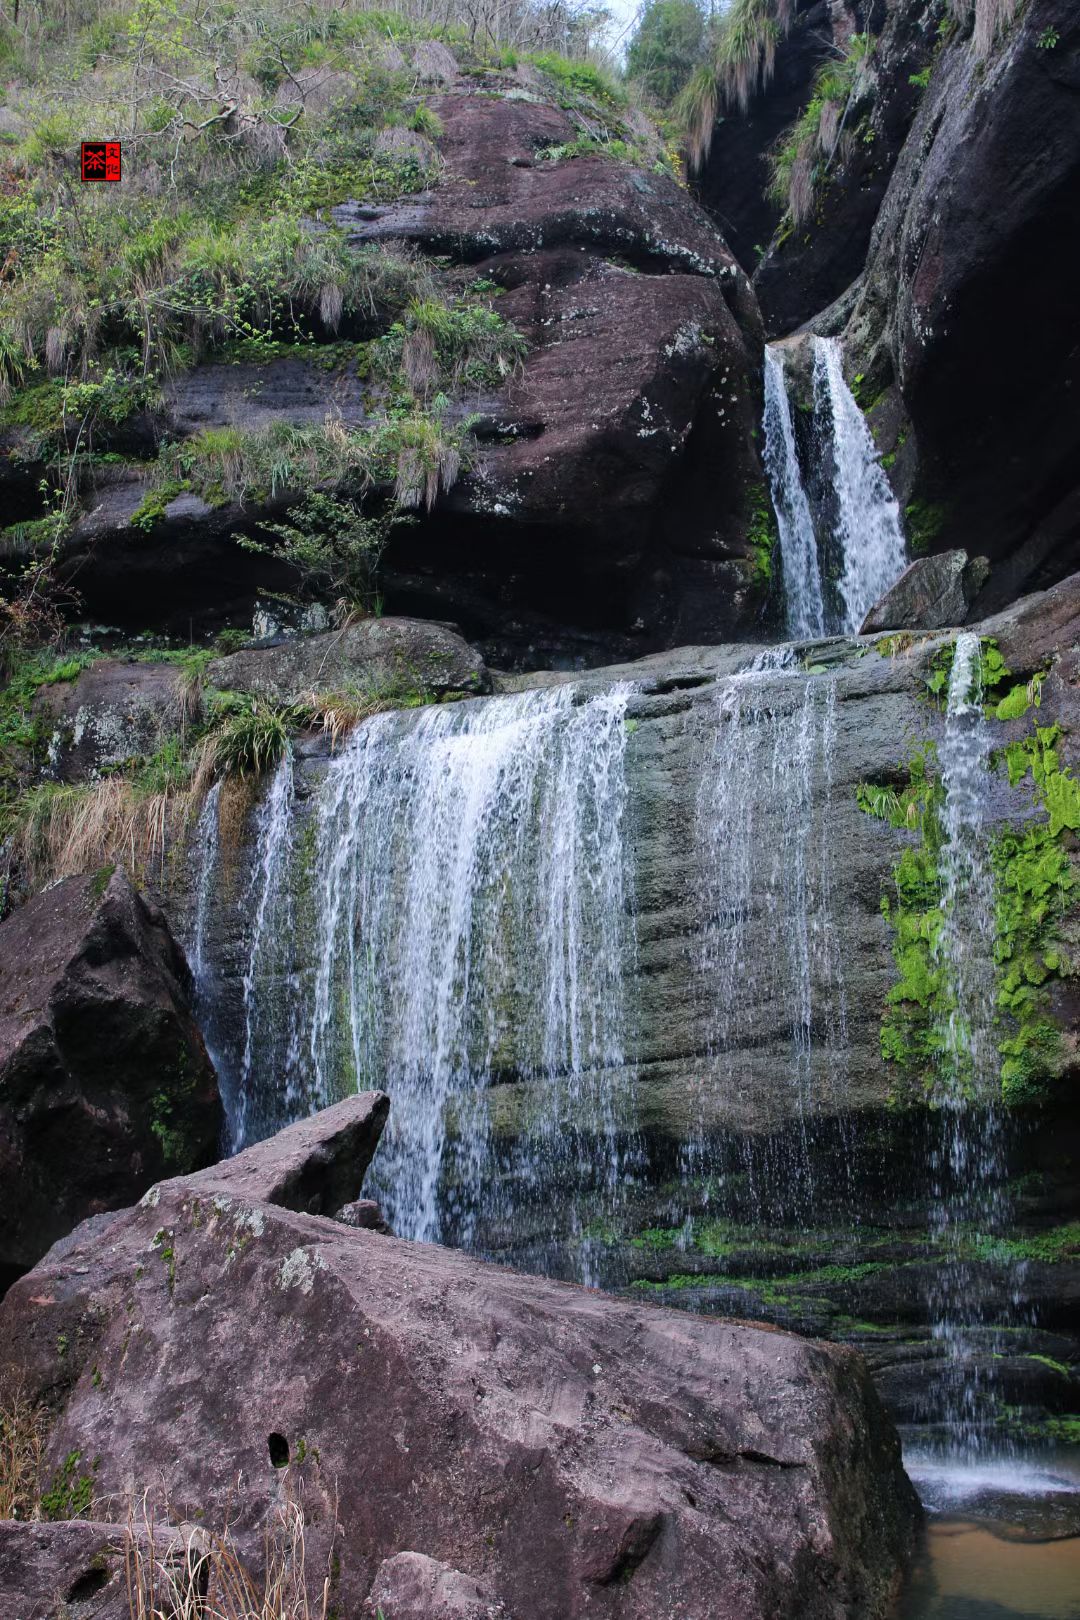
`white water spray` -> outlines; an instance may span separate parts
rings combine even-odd
[[[778,527],[787,634],[793,638],[807,638],[825,635],[826,627],[821,574],[814,523],[800,469],[782,351],[766,345],[764,383],[764,458]]]
[[[830,422],[829,451],[832,460],[831,479],[836,505],[835,534],[843,561],[839,586],[844,612],[843,632],[857,632],[870,608],[896,580],[905,567],[905,546],[897,503],[880,462],[879,454],[867,423],[843,377],[841,345],[838,339],[813,337],[815,413],[821,423]]]

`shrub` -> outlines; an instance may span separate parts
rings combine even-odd
[[[301,592],[334,599],[341,618],[353,612],[370,613],[376,605],[377,572],[396,514],[365,515],[355,502],[316,492],[308,497],[282,522],[261,522],[259,531],[274,537],[274,544],[239,535],[235,539],[246,549],[283,560],[297,571]]]

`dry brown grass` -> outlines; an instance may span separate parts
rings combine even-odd
[[[165,1534],[145,1498],[138,1516],[130,1516],[125,1547],[125,1567],[130,1620],[328,1620],[330,1577],[315,1578],[312,1597],[306,1569],[305,1520],[300,1501],[291,1499],[278,1508],[264,1539],[263,1574],[255,1578],[241,1561],[228,1529],[214,1534],[189,1526]]]
[[[40,1479],[47,1429],[45,1413],[19,1389],[0,1402],[0,1519],[30,1520],[41,1517],[41,1490]]]
[[[143,794],[121,777],[111,777],[90,785],[42,784],[26,793],[12,838],[12,854],[27,886],[35,891],[54,880],[101,869],[110,864],[123,864],[136,874],[163,863],[172,838],[179,833],[195,805],[191,788]]]

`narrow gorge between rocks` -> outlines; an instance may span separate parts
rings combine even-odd
[[[358,1],[23,0],[0,14],[0,1620],[1080,1620],[1080,335],[1072,243],[1080,184],[1080,8],[1071,0],[648,0],[606,11],[580,0]]]

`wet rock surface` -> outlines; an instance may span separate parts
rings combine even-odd
[[[331,1563],[333,1597],[351,1614],[389,1590],[477,1620],[491,1609],[541,1620],[596,1613],[625,1617],[711,1613],[722,1619],[872,1620],[886,1611],[918,1515],[895,1437],[856,1355],[755,1327],[693,1319],[514,1274],[429,1245],[413,1245],[238,1196],[210,1175],[167,1182],[101,1232],[85,1227],[10,1291],[0,1310],[0,1379],[18,1379],[31,1399],[49,1390],[56,1414],[44,1468],[92,1457],[95,1501],[138,1500],[143,1482],[201,1510],[201,1524],[229,1523],[238,1550],[257,1567],[285,1460],[307,1516],[306,1567],[317,1581]]]
[[[0,1286],[30,1267],[52,1243],[86,1215],[127,1204],[161,1174],[198,1165],[216,1156],[223,1122],[214,1071],[190,1008],[188,968],[162,913],[142,899],[121,872],[66,879],[29,902],[0,925]]]

